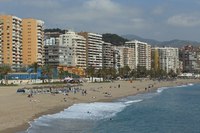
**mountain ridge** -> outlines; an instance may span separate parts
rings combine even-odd
[[[121,35],[122,37],[127,39],[130,40],[136,40],[140,41],[145,42],[153,46],[165,46],[178,47],[182,47],[186,45],[191,45],[195,46],[200,45],[200,42],[195,41],[185,40],[175,39],[167,41],[159,41],[152,39],[147,39],[140,37],[136,35],[130,34],[126,34],[128,35]]]

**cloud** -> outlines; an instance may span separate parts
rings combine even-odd
[[[132,24],[132,27],[135,29],[144,29],[148,27],[148,25],[144,19],[140,18],[133,18],[130,20]]]
[[[111,0],[89,0],[84,3],[84,7],[89,9],[92,10],[99,10],[105,12],[115,13],[116,12],[120,12],[120,5],[119,5]]]
[[[152,13],[155,15],[159,15],[163,14],[163,13],[165,9],[165,7],[161,6],[157,6],[159,7],[154,8]]]
[[[18,0],[20,1],[22,5],[33,7],[39,8],[43,9],[41,8],[49,8],[47,9],[53,8],[57,8],[62,6],[60,2],[56,0]]]
[[[200,17],[199,15],[195,15],[191,14],[189,15],[183,14],[179,14],[181,15],[176,15],[169,18],[168,17],[167,23],[174,26],[187,27],[191,27],[200,26]]]

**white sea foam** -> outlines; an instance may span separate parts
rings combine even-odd
[[[157,89],[157,93],[160,93],[169,88],[170,87],[162,87]]]
[[[50,115],[45,115],[40,117],[36,119],[32,122],[30,122],[30,126],[28,130],[27,131],[33,127],[42,126],[50,126],[47,124],[53,120],[59,119],[63,119],[86,120],[99,120],[114,117],[117,113],[121,112],[124,108],[132,104],[143,101],[142,99],[130,100],[127,99],[126,101],[113,102],[107,103],[100,102],[90,103],[85,103],[75,104],[70,107],[59,113],[54,114]]]
[[[136,103],[143,101],[143,99],[139,99],[137,100],[129,101],[125,102],[125,104],[129,104]]]
[[[189,83],[191,84],[179,85],[181,86],[176,86],[177,88],[184,87],[193,86],[195,84]]]
[[[43,117],[47,117],[49,119],[91,119],[95,120],[107,118],[112,117],[117,113],[123,110],[127,105],[124,104],[119,102],[109,103],[102,103],[99,102],[95,103],[87,103],[75,104],[67,109],[59,113],[51,115],[47,115]]]

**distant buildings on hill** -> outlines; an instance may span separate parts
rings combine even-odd
[[[84,70],[90,66],[96,67],[94,69],[110,68],[114,68],[117,70],[127,65],[130,69],[137,69],[138,66],[146,68],[148,70],[157,70],[162,69],[168,73],[171,71],[177,73],[181,71],[184,72],[199,72],[200,68],[200,48],[195,48],[192,46],[186,46],[180,49],[171,47],[152,47],[148,44],[137,40],[127,41],[124,45],[120,46],[116,46],[110,43],[103,41],[101,34],[86,32],[75,33],[74,31],[59,32],[51,31],[44,33],[44,22],[40,20],[29,18],[22,19],[15,16],[7,15],[0,15],[0,64],[8,64],[12,66],[12,69],[17,71],[21,67],[30,65],[36,62],[41,66],[47,64],[60,69],[64,67],[67,71],[70,68],[77,68]]]

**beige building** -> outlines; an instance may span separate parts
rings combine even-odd
[[[11,66],[13,68],[11,69],[17,70],[21,67],[22,61],[22,19],[19,18],[15,16],[7,15],[0,15],[0,20],[2,24],[1,28],[2,32],[1,36],[2,42],[1,46],[2,54],[2,62],[3,64],[7,64]]]
[[[92,66],[96,68],[94,69],[101,69],[102,67],[102,47],[103,43],[102,39],[102,35],[94,33],[83,32],[79,32],[81,33],[77,33],[82,36],[86,39],[86,64],[87,62],[86,66]]]
[[[44,23],[43,21],[30,18],[26,18],[28,19],[22,19],[22,29],[23,27],[22,36],[23,36],[22,43],[22,48],[23,54],[22,58],[23,62],[23,65],[30,65],[37,61],[38,65],[43,65],[44,63],[44,27]]]

